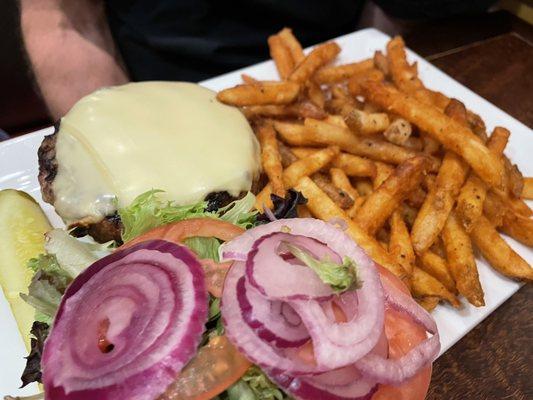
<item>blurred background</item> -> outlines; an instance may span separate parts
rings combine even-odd
[[[477,12],[469,15],[451,16],[444,18],[430,19],[419,16],[415,19],[408,19],[403,16],[401,10],[392,7],[386,12],[374,3],[369,1],[362,8],[358,25],[353,27],[353,31],[367,27],[375,27],[390,35],[401,34],[409,47],[430,60],[438,54],[465,46],[471,46],[478,42],[510,33],[520,36],[527,42],[531,34],[531,24],[533,24],[533,0],[505,0],[494,2],[487,11]],[[21,40],[18,5],[17,0],[1,0],[0,5],[0,52],[1,56],[0,69],[0,140],[29,132],[53,123],[48,114],[32,76]],[[533,55],[530,44],[527,57],[531,61]],[[529,61],[529,68],[533,66]]]

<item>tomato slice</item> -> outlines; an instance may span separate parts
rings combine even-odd
[[[159,400],[208,400],[218,395],[239,380],[251,365],[251,364],[229,341],[225,336],[219,336],[211,339],[208,344],[200,349],[197,354],[181,372],[178,378],[169,386],[164,394],[159,397]]]
[[[176,243],[180,243],[187,238],[196,237],[214,237],[224,241],[228,241],[243,233],[244,229],[225,221],[209,218],[194,218],[156,227],[150,230],[128,242],[124,243],[120,248],[126,248],[138,243],[149,240],[160,239]]]
[[[426,334],[425,329],[415,324],[407,315],[391,309],[387,309],[385,315],[385,331],[389,344],[389,355],[393,358],[398,358],[405,354],[419,343],[426,339]],[[399,386],[381,385],[371,400],[423,400],[427,393],[430,384],[432,368],[429,366],[422,370],[416,375]],[[381,279],[385,280],[405,292],[409,293],[408,289],[403,283],[385,268],[378,266]]]
[[[138,243],[149,240],[159,239],[169,241],[175,243],[182,243],[185,239],[193,237],[214,237],[225,241],[229,241],[244,232],[244,229],[225,221],[208,218],[194,218],[173,223],[154,228],[122,245],[121,248],[126,248]],[[206,275],[206,282],[208,291],[215,297],[221,297],[224,280],[231,263],[217,263],[212,260],[205,259],[200,260],[204,268]]]

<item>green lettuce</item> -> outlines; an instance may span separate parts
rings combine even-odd
[[[162,201],[159,196],[164,191],[155,189],[144,193],[135,198],[129,206],[118,209],[118,213],[121,219],[123,225],[122,240],[126,242],[136,237],[153,228],[170,223],[188,219],[202,217],[215,218],[230,222],[244,228],[248,228],[254,225],[257,212],[251,210],[254,204],[255,196],[250,192],[244,197],[216,211],[206,211],[208,203],[203,201],[190,205],[179,205],[172,201]]]
[[[221,246],[221,242],[217,238],[211,237],[192,237],[184,240],[184,244],[192,250],[199,258],[204,259],[210,259],[219,262],[219,247]]]
[[[342,259],[342,264],[338,264],[327,258],[320,260],[316,259],[312,254],[305,250],[289,243],[284,243],[292,254],[315,272],[324,283],[330,285],[333,290],[338,294],[347,290],[360,287],[361,283],[358,278],[356,264],[354,260],[346,256]]]

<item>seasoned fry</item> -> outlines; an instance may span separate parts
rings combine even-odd
[[[353,63],[335,66],[329,66],[323,67],[316,72],[314,76],[314,80],[319,84],[330,84],[340,82],[348,79],[354,75],[359,74],[364,71],[371,69],[374,65],[373,60],[367,59],[362,61]]]
[[[409,149],[419,152],[423,151],[424,145],[421,138],[419,137],[413,137],[411,136],[401,145]]]
[[[360,207],[361,203],[356,201],[359,197],[356,189],[352,186],[348,177],[342,169],[334,167],[330,169],[330,177],[332,182],[334,186],[348,194],[354,202],[352,206],[346,211],[349,217],[352,218],[354,217],[357,210]]]
[[[242,108],[243,112],[248,119],[252,119],[256,117],[283,118],[288,118],[292,117],[297,118],[306,118],[308,117],[318,119],[324,119],[327,114],[321,109],[309,101],[302,101],[287,105],[262,105],[250,106]]]
[[[390,72],[390,69],[387,58],[380,50],[374,52],[373,61],[375,67],[382,72],[385,76],[389,76]]]
[[[447,301],[455,307],[458,308],[461,306],[459,301],[451,292],[447,290],[445,286],[435,278],[421,269],[415,266],[411,278],[411,286],[412,294],[416,297],[434,296]]]
[[[365,197],[369,195],[373,192],[373,186],[371,182],[367,180],[358,180],[355,184],[356,189],[360,195],[360,196]]]
[[[291,28],[283,28],[278,34],[281,39],[290,52],[295,65],[297,65],[304,60],[305,56],[303,52],[302,47],[300,43],[293,34]]]
[[[398,164],[417,154],[410,150],[387,142],[380,139],[370,138],[359,138],[354,135],[347,129],[320,121],[308,118],[304,122],[306,135],[303,136],[301,141],[297,142],[296,140],[290,141],[287,135],[278,130],[283,138],[290,143],[294,145],[338,145],[343,150],[353,154],[377,160],[394,164]]]
[[[412,131],[412,127],[410,123],[404,119],[398,118],[391,123],[385,130],[383,133],[384,137],[390,142],[401,146],[406,144],[411,135]]]
[[[348,176],[359,177],[368,177],[373,178],[376,174],[376,164],[372,161],[366,158],[361,157],[346,153],[342,152],[334,159],[332,164],[334,167],[342,169]]]
[[[423,152],[426,154],[430,155],[434,155],[440,151],[441,147],[440,143],[427,134],[423,133],[421,133],[421,137],[423,144]]]
[[[315,217],[319,218],[326,221],[336,218],[340,218],[346,222],[347,226],[346,233],[360,246],[366,251],[369,256],[403,280],[407,278],[405,272],[401,266],[395,262],[386,250],[380,245],[378,241],[368,234],[357,224],[353,221],[308,177],[303,177],[294,188],[303,194],[308,200],[307,207]]]
[[[525,199],[528,199],[533,200],[533,178],[531,177],[526,177],[524,178],[523,179],[523,188],[521,197]]]
[[[446,221],[461,187],[465,179],[467,169],[464,163],[455,153],[447,152],[445,156],[438,174],[436,180],[435,184],[429,192],[421,208],[413,225],[411,233],[412,240],[415,251],[419,254],[424,253],[433,243],[441,231]]]
[[[374,177],[373,184],[373,188],[376,189],[391,175],[394,170],[394,168],[388,164],[387,164],[380,162],[375,162],[376,170],[375,179]]]
[[[420,259],[419,268],[423,270],[427,273],[431,275],[444,285],[448,291],[455,294],[457,293],[456,284],[450,272],[446,263],[446,260],[441,257],[432,251],[429,250],[424,253],[420,255]]]
[[[380,82],[384,80],[383,72],[377,69],[373,68],[364,71],[351,77],[348,83],[348,87],[349,93],[353,96],[359,96],[363,94],[362,86],[363,82],[370,81],[376,81]],[[373,111],[368,110],[369,113]]]
[[[267,175],[270,181],[271,189],[273,193],[281,197],[285,197],[285,190],[282,177],[283,169],[280,154],[278,148],[278,143],[276,137],[276,133],[271,124],[264,124],[259,126],[257,134],[261,147],[261,159],[263,170]]]
[[[278,35],[273,35],[268,37],[268,42],[270,54],[276,66],[279,75],[282,80],[285,80],[292,72],[294,68],[294,61],[292,57],[291,53],[289,49]]]
[[[283,181],[285,189],[293,188],[300,178],[314,174],[330,163],[333,158],[339,153],[338,147],[328,147],[317,152],[303,159],[294,162],[283,171]],[[264,206],[272,207],[270,196],[272,193],[272,187],[268,183],[256,197],[256,201],[255,205],[258,210],[263,210]]]
[[[416,300],[426,311],[430,312],[434,310],[440,301],[440,298],[435,296],[424,296],[426,297],[417,298]]]
[[[283,168],[287,168],[289,165],[298,160],[298,157],[294,154],[290,148],[283,143],[284,142],[279,141],[278,143],[278,147],[280,154]]]
[[[411,275],[415,264],[415,254],[412,245],[409,233],[401,212],[397,209],[392,215],[390,221],[390,236],[388,248],[389,252],[392,256],[403,268],[409,276]]]
[[[450,213],[468,172],[468,167],[464,161],[453,152],[447,150],[437,176],[435,183],[429,192],[424,202],[421,207],[413,226],[411,234],[414,248],[418,254],[424,254],[434,242],[443,228]],[[449,105],[446,109],[446,113],[451,117],[451,121],[457,122],[459,125],[466,124],[466,110],[461,103],[452,99]]]
[[[390,124],[390,121],[388,115],[384,113],[369,113],[353,108],[345,117],[345,121],[347,125],[354,133],[364,135],[373,135],[382,132],[388,128]]]
[[[217,95],[217,99],[223,103],[238,106],[264,105],[271,104],[287,104],[293,102],[299,94],[300,89],[300,85],[294,82],[282,82],[270,83],[260,82],[255,84],[248,84],[238,85],[234,87],[220,91]]]
[[[457,153],[466,160],[476,173],[491,186],[504,187],[505,172],[502,161],[484,145],[480,138],[474,135],[470,129],[440,112],[437,108],[426,105],[409,96],[404,94],[389,86],[373,81],[364,81],[363,87],[366,98],[387,110],[396,113],[414,124],[440,142],[448,149]]]
[[[345,122],[343,117],[339,115],[329,115],[324,119],[324,123],[325,122],[342,127],[343,128],[347,128],[347,126]]]
[[[350,208],[354,205],[354,200],[348,193],[332,184],[332,183],[326,175],[319,173],[315,173],[312,177],[313,182],[331,198],[340,208],[346,210]]]
[[[376,174],[376,163],[365,158],[342,152],[332,161],[332,166],[342,169],[347,175],[357,177],[368,177],[373,178]],[[299,158],[304,158],[318,151],[316,148],[294,147],[291,151]]]
[[[477,221],[473,229],[470,234],[474,244],[480,251],[485,259],[489,262],[492,267],[502,274],[512,278],[528,281],[533,281],[533,268],[509,246],[498,233],[494,227],[485,216],[481,216]]]
[[[298,205],[297,208],[297,215],[301,218],[310,218],[313,216],[306,205]]]
[[[427,168],[428,162],[426,156],[416,156],[399,165],[389,177],[372,193],[367,198],[364,204],[358,211],[356,216],[356,220],[359,226],[371,234],[375,233],[404,199],[406,198],[410,191],[420,183]]]
[[[509,192],[511,196],[517,198],[521,197],[521,195],[523,188],[523,177],[517,165],[516,164],[512,164],[510,160],[505,156],[503,158],[505,170],[507,178],[507,187]]]
[[[493,226],[497,228],[501,227],[503,225],[503,221],[504,215],[506,211],[506,207],[502,199],[500,198],[492,192],[488,192],[484,202],[483,207],[482,215],[484,214],[486,218],[490,221]],[[472,230],[475,222],[471,225],[470,231]],[[469,231],[466,232],[470,233]]]
[[[533,219],[514,213],[511,209],[505,209],[504,213],[501,227],[501,231],[524,244],[530,247],[533,247]]]
[[[303,61],[298,64],[288,79],[291,81],[299,83],[303,83],[309,80],[313,74],[317,71],[317,69],[331,61],[335,58],[340,51],[340,47],[334,42],[329,42],[317,46],[307,55]]]
[[[258,84],[260,81],[253,77],[247,74],[242,73],[241,76],[242,81],[246,84]]]
[[[325,105],[325,97],[323,92],[318,84],[312,81],[308,81],[306,89],[307,89],[307,94],[312,104],[316,106],[321,109],[324,109]]]
[[[470,232],[477,219],[482,215],[483,207],[487,193],[487,186],[475,173],[471,172],[468,178],[462,188],[457,199],[457,204],[456,208],[461,221],[467,232]],[[501,155],[507,143],[510,133],[506,128],[496,127],[487,143],[487,147],[497,155]]]

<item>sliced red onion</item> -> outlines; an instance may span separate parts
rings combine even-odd
[[[394,359],[390,359],[378,354],[369,354],[355,363],[356,367],[360,370],[362,374],[369,378],[374,379],[383,384],[399,384],[417,374],[421,368],[431,363],[438,356],[440,349],[440,345],[439,336],[436,324],[432,317],[408,295],[400,290],[395,286],[389,283],[387,279],[383,279],[383,284],[385,292],[387,304],[394,309],[411,317],[413,321],[425,328],[432,336],[422,342],[400,358]]]
[[[286,232],[296,235],[301,235],[315,239],[324,243],[335,252],[342,255],[345,254],[344,248],[350,248],[359,255],[353,259],[356,261],[360,258],[368,259],[362,250],[343,231],[328,223],[323,221],[311,218],[294,218],[290,219],[282,219],[250,229],[234,239],[226,242],[220,246],[220,256],[221,260],[233,260],[246,261],[247,256],[256,240],[268,234],[275,232]]]
[[[294,235],[287,233],[278,232],[263,236],[254,243],[246,261],[246,280],[263,295],[273,300],[320,299],[330,298],[333,294],[331,287],[323,282],[313,270],[307,266],[290,262],[280,255],[283,251],[283,246],[285,242],[306,250],[316,258],[321,259],[328,257],[335,262],[340,263],[341,259],[338,254],[329,249],[325,244],[311,238],[299,235]],[[299,282],[295,287],[294,282]]]
[[[278,301],[270,301],[243,280],[238,284],[237,293],[240,308],[245,321],[255,332],[259,338],[271,343],[278,348],[297,347],[304,345],[310,338],[306,328],[302,321],[289,304]]]
[[[196,353],[207,318],[207,293],[202,267],[192,252],[183,246],[159,240],[140,243],[127,249],[118,251],[94,263],[75,279],[66,291],[55,319],[53,328],[45,344],[42,361],[44,387],[47,398],[58,400],[98,399],[125,399],[144,400],[154,399],[166,389],[183,367]]]
[[[294,375],[313,374],[324,372],[326,370],[308,364],[284,354],[283,350],[273,347],[271,343],[263,340],[259,337],[255,330],[248,325],[245,320],[240,306],[238,293],[245,290],[245,265],[241,262],[235,262],[230,269],[226,277],[221,302],[221,313],[227,336],[230,340],[248,359],[262,368]]]
[[[267,217],[270,221],[274,221],[277,220],[277,219],[272,210],[268,207],[264,207],[264,212]]]
[[[312,381],[316,378],[296,377],[283,374],[277,374],[267,370],[267,374],[272,381],[292,396],[300,400],[370,400],[379,387],[376,383],[361,377],[357,370],[351,369],[354,374],[347,385],[321,384]],[[342,378],[347,381],[346,371],[336,372],[338,371],[327,372],[327,377],[334,382],[339,381],[331,375],[338,373],[343,374]]]

